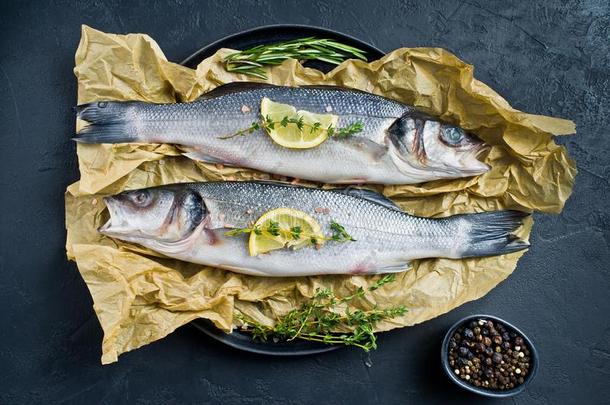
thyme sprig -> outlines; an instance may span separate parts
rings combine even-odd
[[[294,226],[287,229],[280,227],[278,222],[271,220],[264,229],[257,225],[253,227],[237,228],[225,232],[225,236],[237,236],[243,234],[249,234],[253,232],[257,235],[262,235],[263,231],[273,236],[278,236],[282,235],[287,238],[292,238],[293,240],[308,239],[310,244],[318,246],[323,241],[332,241],[341,242],[356,241],[345,229],[342,225],[333,220],[330,221],[330,228],[332,232],[330,236],[309,234],[309,233],[304,232],[300,226]]]
[[[294,40],[281,42],[268,45],[261,45],[242,51],[230,54],[224,58],[225,67],[228,72],[242,73],[267,80],[267,76],[264,65],[279,65],[285,60],[291,58],[299,60],[317,60],[336,65],[352,57],[366,61],[365,51],[328,39],[309,37]]]
[[[345,138],[363,131],[363,124],[359,121],[352,123],[345,127],[338,128],[331,125],[324,129],[320,122],[309,123],[305,122],[302,116],[298,116],[297,118],[285,116],[279,121],[273,119],[268,115],[263,117],[262,114],[260,121],[255,121],[247,128],[239,130],[232,134],[217,138],[224,140],[246,135],[251,134],[258,130],[263,129],[267,132],[274,130],[277,126],[286,127],[289,125],[295,125],[302,132],[308,128],[310,134],[320,131],[326,131],[329,137],[341,138]]]
[[[360,286],[352,295],[341,298],[337,297],[331,289],[317,289],[312,299],[298,308],[292,310],[285,316],[277,320],[276,324],[272,327],[264,325],[242,314],[236,315],[244,324],[246,330],[250,331],[254,338],[265,341],[271,338],[289,341],[299,339],[334,344],[341,344],[358,347],[367,352],[377,348],[377,340],[374,330],[376,324],[380,321],[404,315],[407,311],[406,307],[402,305],[386,309],[359,310],[351,311],[348,307],[341,312],[340,307],[354,300],[363,298],[367,291],[374,291],[382,286],[395,280],[395,274],[388,274],[381,278],[366,290]],[[336,330],[349,330],[350,332],[337,333]]]

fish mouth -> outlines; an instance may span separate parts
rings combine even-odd
[[[487,172],[491,169],[491,166],[483,162],[483,160],[491,149],[491,146],[482,142],[474,148],[471,155],[468,156],[473,158],[467,160],[470,160],[463,170],[466,173],[472,175],[478,175],[483,174]]]
[[[119,212],[117,202],[113,197],[104,197],[103,200],[109,213],[109,218],[102,226],[98,227],[97,231],[104,235],[110,236],[115,234],[120,233],[119,220]]]

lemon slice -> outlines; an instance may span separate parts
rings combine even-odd
[[[276,143],[287,148],[302,149],[312,148],[321,144],[328,138],[328,134],[326,130],[330,126],[336,128],[339,116],[331,114],[317,114],[301,110],[297,111],[296,108],[290,105],[275,102],[265,97],[261,103],[261,114],[264,119],[269,118],[275,123],[273,129],[266,127],[268,134]],[[298,120],[300,116],[304,125],[301,130],[295,123],[288,123],[285,127],[279,123],[285,118]],[[319,123],[318,127],[314,128],[315,123]]]
[[[259,232],[251,231],[249,239],[249,253],[252,256],[278,249],[287,248],[297,249],[311,244],[311,239],[316,238],[316,244],[322,244],[324,240],[324,236],[318,223],[312,217],[301,211],[289,208],[279,208],[267,212],[258,219],[252,227]]]

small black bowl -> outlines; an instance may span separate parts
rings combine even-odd
[[[441,358],[442,366],[445,372],[450,379],[459,386],[469,391],[483,396],[499,398],[510,397],[518,394],[524,390],[527,385],[531,383],[537,373],[539,362],[539,356],[537,351],[531,340],[520,330],[513,325],[502,319],[491,315],[473,315],[464,318],[455,323],[448,331],[444,338],[441,349]],[[503,324],[506,328],[522,337],[527,344],[530,351],[530,370],[523,383],[510,390],[494,390],[477,387],[467,383],[456,376],[453,371],[449,363],[448,355],[449,351],[449,341],[459,327],[472,321],[481,319],[490,320]]]

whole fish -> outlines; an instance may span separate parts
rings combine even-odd
[[[516,211],[502,211],[460,215],[439,219],[416,217],[402,211],[384,196],[371,191],[352,188],[327,190],[276,183],[254,182],[210,182],[178,184],[124,192],[104,199],[111,217],[98,231],[103,234],[147,247],[166,256],[190,262],[213,266],[247,274],[265,276],[295,276],[329,274],[366,274],[396,272],[406,270],[413,259],[439,257],[458,258],[500,255],[525,249],[529,244],[510,233],[522,224],[522,218],[527,214]],[[328,235],[331,221],[342,225],[355,241],[343,242],[328,241],[319,248],[307,247],[294,250],[282,249],[251,257],[248,250],[248,235],[226,236],[231,229],[248,227],[266,212],[281,207],[297,209],[313,217]]]
[[[103,101],[76,106],[77,117],[90,123],[77,134],[76,141],[87,143],[166,143],[179,145],[186,151],[185,155],[196,160],[254,169],[274,174],[327,183],[357,183],[410,184],[439,179],[450,179],[478,175],[490,170],[487,165],[477,160],[477,156],[487,148],[483,142],[461,129],[420,113],[411,107],[393,100],[358,90],[329,86],[288,87],[254,83],[237,82],[218,87],[192,103],[153,104],[141,102],[123,102]],[[278,103],[290,104],[300,110],[324,114],[331,112],[339,117],[337,127],[345,127],[355,123],[363,124],[363,131],[346,138],[330,138],[318,146],[310,149],[290,149],[278,145],[261,129],[247,135],[221,140],[260,121],[260,104],[264,96]]]

